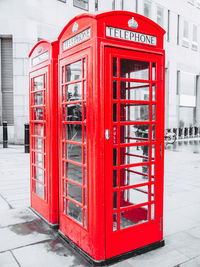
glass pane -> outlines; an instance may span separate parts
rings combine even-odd
[[[151,207],[151,220],[154,220],[155,218],[155,204],[152,204]]]
[[[44,87],[44,78],[43,80],[44,76],[42,75],[40,76],[39,76],[35,78],[34,79],[34,90],[42,90]]]
[[[67,124],[67,132],[66,136],[67,140],[75,141],[80,142],[82,142],[82,125],[80,124]]]
[[[84,100],[86,100],[87,92],[87,84],[85,80],[84,82]]]
[[[84,227],[87,228],[87,210],[84,210]]]
[[[43,128],[44,130],[43,124],[39,123],[35,123],[37,124],[34,124],[34,135],[43,136],[44,136],[44,132]]]
[[[113,148],[113,166],[116,166],[117,164],[117,149],[115,148]]]
[[[120,107],[120,121],[149,121],[149,105],[147,104],[142,104],[144,105],[138,104],[121,104]]]
[[[149,175],[148,177],[149,171],[149,166],[147,165],[143,165],[145,166],[132,167],[128,168],[124,168],[120,170],[120,185],[121,187],[125,186],[129,186],[144,183],[149,182]]]
[[[117,213],[113,214],[113,231],[116,231],[117,229]]]
[[[72,218],[81,223],[82,223],[82,221],[83,213],[82,208],[68,200],[67,201],[67,215]]]
[[[145,62],[133,60],[127,59],[120,59],[120,77],[126,78],[139,79],[148,80],[149,78],[149,62]]]
[[[139,163],[148,162],[149,160],[149,147],[148,145],[145,145],[141,146],[135,146],[120,148],[120,165],[125,165]]]
[[[66,155],[65,150],[65,146],[66,146],[64,142],[63,145],[63,158],[65,158],[65,153]]]
[[[76,185],[69,182],[67,182],[67,196],[77,201],[78,202],[82,203],[83,202],[82,197],[82,189],[81,187]]]
[[[38,93],[34,93],[34,105],[43,105],[43,92],[36,92]]]
[[[155,128],[156,128],[154,124],[152,124],[152,141],[155,141]]]
[[[156,117],[156,105],[152,105],[152,121],[155,121]]]
[[[155,161],[155,145],[152,145],[152,161]]]
[[[66,195],[66,182],[67,184],[66,180],[63,179],[63,195],[67,196]]]
[[[43,152],[43,139],[37,138],[35,138],[35,149],[41,152]]]
[[[155,186],[153,183],[151,186],[151,201],[154,201],[155,199]]]
[[[152,63],[152,80],[156,80],[156,63]]]
[[[141,187],[133,188],[120,191],[120,206],[121,208],[133,205],[136,205],[148,202],[148,192],[149,194],[148,186],[143,186]]]
[[[152,181],[155,181],[155,165],[153,165],[155,164],[151,165],[151,177]]]
[[[66,169],[67,175],[66,175],[68,179],[72,180],[81,184],[82,184],[83,177],[82,176],[82,167],[80,167],[80,166],[69,163],[66,163]]]
[[[84,143],[86,143],[87,134],[86,127],[84,124]]]
[[[87,168],[84,168],[84,185],[87,185]]]
[[[82,121],[82,104],[78,103],[76,104],[71,104],[66,106],[67,121]]]
[[[117,99],[117,81],[113,81],[113,99]]]
[[[44,162],[43,161],[43,155],[38,153],[35,153],[35,164],[41,167],[45,167],[43,165]]]
[[[82,163],[82,146],[71,144],[67,144],[67,159],[70,160],[77,162]]]
[[[66,201],[64,197],[63,199],[63,212],[65,215],[66,211]]]
[[[145,125],[139,124],[141,125],[124,125],[120,126],[120,143],[129,143],[144,142],[148,142],[149,138],[149,125]]]
[[[149,84],[133,82],[124,82],[124,81],[120,83],[120,97],[121,99],[130,100],[135,100],[148,101],[149,99]]]
[[[39,168],[35,167],[35,179],[39,180],[40,182],[44,183],[44,174],[45,174],[44,170],[43,170]]]
[[[36,182],[36,194],[42,198],[44,199],[44,186],[41,184]]]
[[[86,78],[86,59],[84,57],[83,61],[84,67],[84,78]]]
[[[120,213],[120,229],[122,229],[133,226],[134,225],[140,224],[148,221],[148,215],[149,211],[148,210],[148,206],[141,206],[143,207],[136,208],[126,211]]]
[[[83,147],[84,155],[83,163],[86,164],[87,162],[87,147]]]
[[[44,113],[43,108],[34,108],[34,119],[37,120],[41,120],[45,119],[45,117],[43,113]]]
[[[152,101],[156,101],[156,85],[154,84],[152,84]]]
[[[113,77],[117,77],[117,58],[113,58]]]
[[[116,122],[117,120],[117,104],[113,104],[113,122]]]
[[[66,80],[67,82],[77,80],[82,78],[82,61],[80,60],[76,62],[68,65],[66,67]]]
[[[80,83],[76,83],[68,85],[66,87],[67,93],[66,91],[67,95],[67,101],[75,101],[82,100],[82,82],[78,82]]]
[[[114,188],[117,187],[117,170],[113,170],[113,186]]]
[[[113,209],[116,209],[117,207],[117,192],[113,192]]]

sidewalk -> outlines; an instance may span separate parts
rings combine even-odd
[[[74,267],[91,266],[65,242],[59,236],[56,230],[53,230],[29,209],[29,154],[25,154],[23,146],[11,146],[7,149],[3,149],[0,144],[0,267],[45,267],[59,267],[63,266],[70,267]],[[200,141],[185,141],[176,143],[176,147],[172,150],[170,145],[165,152],[165,198],[164,221],[164,236],[166,244],[165,247],[147,253],[112,265],[114,267],[172,267],[176,266],[183,267],[191,267],[200,266]]]

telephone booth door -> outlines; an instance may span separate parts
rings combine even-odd
[[[31,193],[31,208],[50,224],[53,226],[58,223],[58,173],[57,128],[57,62],[58,46],[56,41],[52,44],[46,41],[41,41],[33,48],[29,56],[30,57],[31,69],[29,76],[29,83],[30,91],[29,89],[30,121],[30,153]]]
[[[163,220],[162,210],[163,196],[163,158],[162,154],[163,146],[163,123],[164,119],[163,84],[162,70],[163,66],[163,57],[159,55],[119,49],[110,48],[106,48],[105,52],[105,88],[106,92],[105,103],[105,131],[110,131],[110,137],[105,143],[105,162],[106,186],[106,259],[153,243],[155,244],[163,238],[162,220]]]

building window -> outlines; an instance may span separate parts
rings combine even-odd
[[[169,43],[170,39],[170,10],[168,10],[168,14],[167,27],[167,40]]]
[[[132,11],[136,12],[137,8],[136,10],[136,0],[121,0],[121,10],[131,11],[134,12]]]
[[[198,50],[197,37],[197,25],[193,24],[193,28],[192,43],[192,50],[197,51]]]
[[[74,6],[87,11],[89,10],[89,0],[73,0],[73,4]]]
[[[182,44],[183,46],[188,48],[189,46],[189,25],[188,21],[184,20],[183,31],[183,37]]]
[[[95,11],[98,11],[98,0],[95,0]]]
[[[66,0],[57,0],[64,3],[66,3]]]
[[[151,2],[147,0],[144,0],[144,16],[148,17],[149,19],[151,16]]]
[[[115,0],[112,0],[112,10],[115,10]]]
[[[157,6],[157,23],[161,26],[163,26],[164,17],[163,13],[164,15],[164,11],[163,7]]]

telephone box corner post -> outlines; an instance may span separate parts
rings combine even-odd
[[[24,146],[25,152],[25,153],[29,153],[30,149],[29,144],[29,123],[25,123],[24,126],[24,144],[25,148]]]
[[[8,134],[7,125],[7,121],[3,121],[3,148],[8,148]]]

